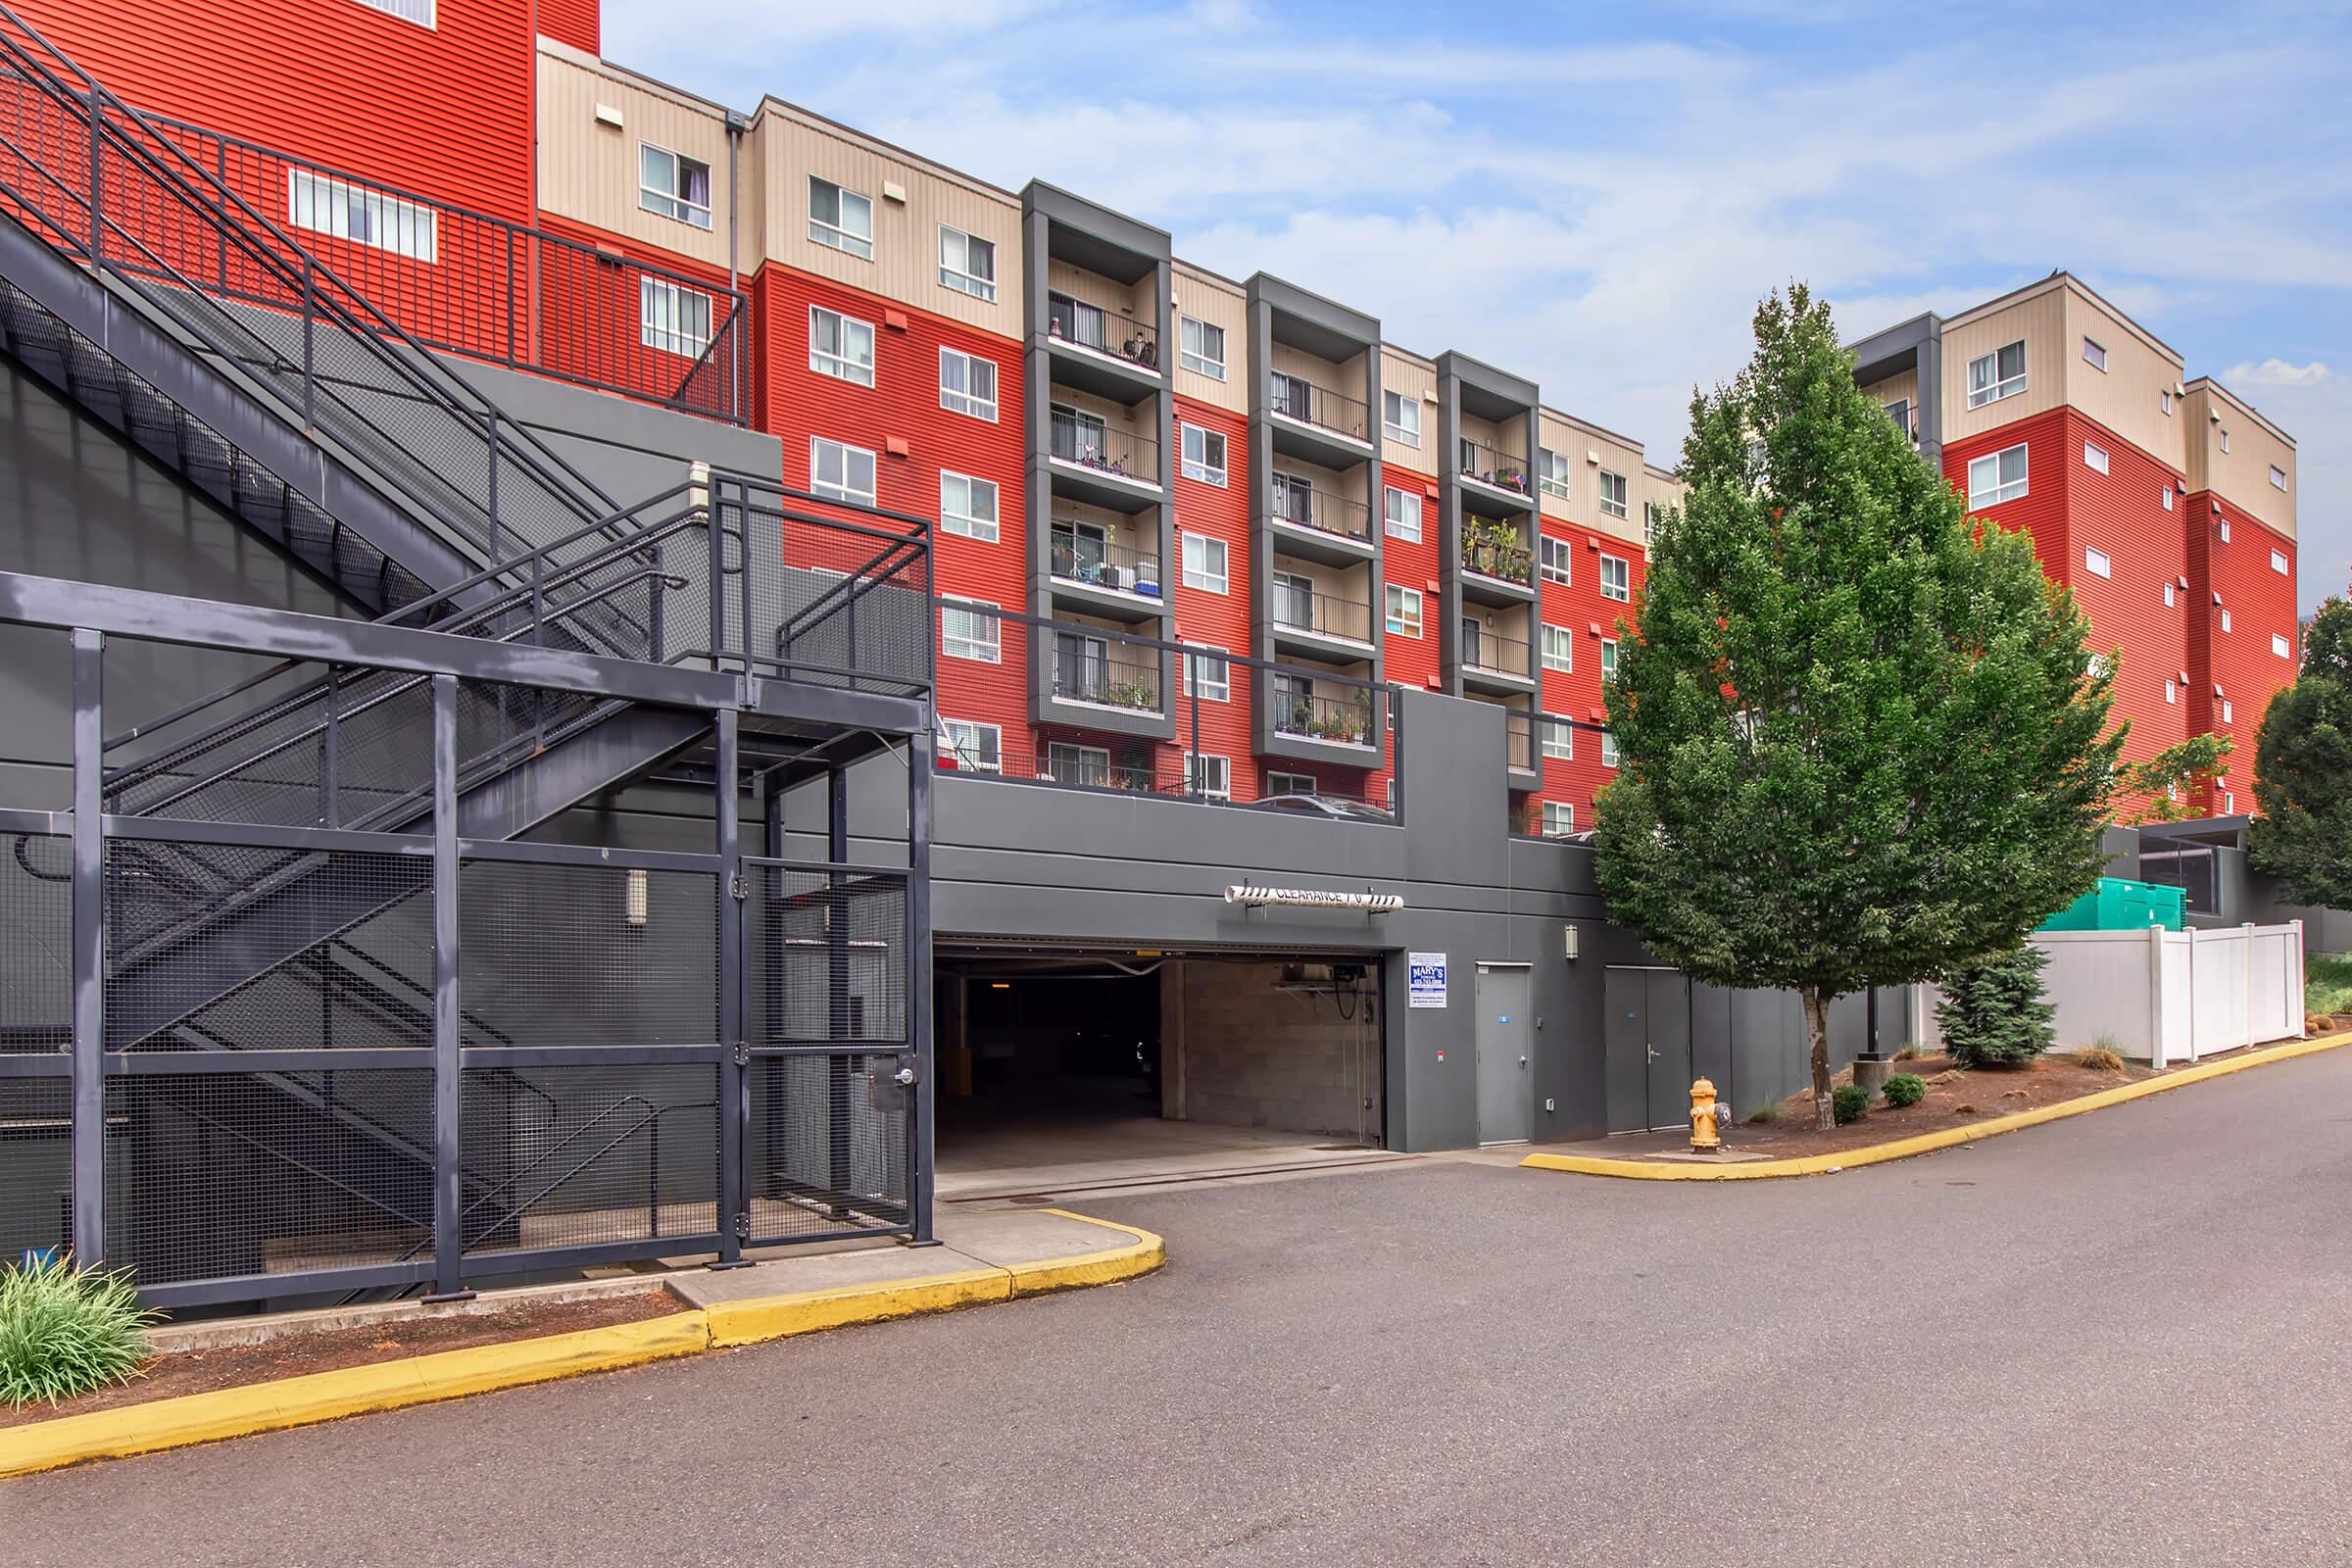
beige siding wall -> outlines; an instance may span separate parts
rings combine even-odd
[[[1570,416],[1547,415],[1545,420],[1546,444],[1556,439],[1562,444],[1554,448],[1569,454],[1571,499],[1564,507],[1552,500],[1545,501],[1544,515],[1639,543],[1642,536],[1641,520],[1644,466],[1641,447]],[[1629,514],[1624,519],[1602,514],[1600,507],[1601,474],[1605,470],[1625,477]]]
[[[1581,490],[1587,487],[1579,470],[1583,467],[1582,434],[1565,416],[1544,408],[1539,412],[1541,443],[1544,451],[1566,455],[1569,460],[1568,485],[1571,497],[1563,499],[1542,489],[1543,462],[1540,454],[1534,461],[1540,510],[1544,517],[1562,521],[1574,521],[1573,504]]]
[[[1272,460],[1274,473],[1294,475],[1307,479],[1317,491],[1364,504],[1368,469],[1360,465],[1343,473],[1276,452]]]
[[[1383,436],[1383,463],[1396,465],[1422,474],[1433,475],[1440,471],[1436,394],[1437,380],[1434,363],[1384,347],[1381,364],[1384,390],[1396,392],[1421,408],[1420,443],[1417,448]],[[1377,406],[1370,412],[1373,420],[1383,419],[1383,409]]]
[[[1169,346],[1163,362],[1176,368],[1175,390],[1182,395],[1237,413],[1249,412],[1249,374],[1246,320],[1247,297],[1239,287],[1179,265],[1172,269],[1173,311],[1169,329],[1177,341]],[[1222,381],[1181,368],[1181,316],[1188,316],[1224,330],[1225,375]]]
[[[1674,510],[1682,507],[1687,486],[1680,479],[1652,467],[1645,466],[1639,485],[1639,497],[1644,507],[1654,505],[1663,510]],[[1645,513],[1637,512],[1637,520],[1645,517]]]
[[[2279,438],[2264,422],[2209,382],[2190,386],[2181,414],[2188,426],[2189,456],[2185,467],[2190,490],[2212,490],[2291,540],[2295,538],[2299,477],[2292,444]],[[2272,485],[2268,473],[2274,465],[2285,472],[2287,488],[2282,492]],[[2230,451],[2221,451],[2222,432],[2229,433]]]
[[[722,113],[714,108],[602,70],[575,53],[543,47],[538,58],[538,176],[540,205],[544,211],[716,267],[725,268],[728,258],[728,136]],[[710,170],[712,225],[708,229],[640,208],[640,148],[647,143],[706,164]],[[617,129],[596,121],[599,106],[617,111],[623,123]],[[754,260],[745,257],[742,268],[748,274]]]
[[[2180,409],[2168,416],[2163,411],[2162,393],[2183,381],[2183,364],[2137,328],[2084,293],[2070,287],[2065,292],[2066,331],[2055,352],[2065,356],[2066,391],[2073,407],[2177,470],[2185,467],[2186,440]],[[2104,373],[2085,360],[2084,340],[2096,343],[2107,352]]]
[[[1917,409],[1918,375],[1916,369],[1910,369],[1864,386],[1862,390],[1883,408],[1899,400],[1907,402],[1911,406],[1913,425],[1917,427]]]
[[[1054,505],[1053,522],[1077,522],[1101,528],[1110,544],[1128,549],[1157,551],[1157,531],[1155,523],[1151,526],[1148,534],[1139,517],[1132,517],[1106,509],[1057,498]]]
[[[1300,378],[1321,389],[1360,405],[1365,404],[1362,360],[1352,360],[1343,367],[1287,344],[1276,342],[1271,346],[1271,368],[1276,372]],[[1370,417],[1377,419],[1379,411],[1373,409]]]
[[[771,100],[763,107],[752,137],[760,145],[764,183],[765,255],[788,266],[1008,337],[1018,338],[1022,332],[1020,213],[1018,200],[816,122]],[[808,238],[808,177],[813,174],[869,197],[874,207],[874,259],[862,260]],[[998,297],[992,304],[939,283],[939,226],[944,223],[995,244]],[[904,202],[887,199],[884,186],[894,184],[906,191]]]
[[[1274,560],[1274,569],[1288,575],[1307,578],[1313,585],[1313,591],[1351,603],[1369,603],[1369,564],[1341,567],[1303,560],[1284,555],[1277,539]]]
[[[1943,440],[1948,444],[2061,406],[2066,396],[2066,294],[2062,287],[2052,286],[2013,304],[1946,327],[1943,340]],[[2022,338],[2026,343],[2027,390],[1972,410],[1967,407],[1968,362]]]

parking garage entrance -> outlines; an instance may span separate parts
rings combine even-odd
[[[1061,947],[942,940],[936,949],[937,1192],[942,1203],[1353,1163],[1380,1156],[1384,1141],[1383,1016],[1378,955],[1271,955],[1255,952]]]

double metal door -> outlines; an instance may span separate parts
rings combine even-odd
[[[1610,966],[1604,976],[1604,1049],[1608,1127],[1613,1134],[1686,1126],[1691,1078],[1690,982],[1679,971],[1669,968]]]

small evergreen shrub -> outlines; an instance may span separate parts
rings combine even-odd
[[[149,1354],[145,1330],[155,1315],[140,1308],[128,1273],[80,1268],[60,1254],[0,1268],[0,1400],[15,1409],[36,1400],[55,1402],[114,1383],[129,1381]]]
[[[1890,1074],[1884,1086],[1885,1098],[1891,1106],[1906,1107],[1917,1103],[1926,1096],[1927,1088],[1925,1080],[1916,1073]]]
[[[1959,971],[1948,978],[1936,1011],[1951,1060],[1965,1068],[2024,1066],[2051,1048],[2054,1007],[2043,999],[2040,975],[2047,956],[2030,943]]]
[[[1859,1086],[1849,1084],[1837,1087],[1833,1097],[1834,1118],[1837,1124],[1842,1125],[1861,1119],[1866,1112],[1869,1101],[1869,1091]]]

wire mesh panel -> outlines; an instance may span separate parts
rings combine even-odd
[[[20,1078],[0,1078],[0,1264],[12,1263],[25,1253],[67,1249],[72,1241],[72,1083],[65,1077]]]
[[[585,1048],[716,1043],[718,1036],[716,873],[602,865],[543,863],[468,858],[461,867],[459,905],[467,1043]]]
[[[0,1052],[63,1052],[70,1046],[72,1009],[72,929],[71,844],[67,838],[47,835],[0,834]]]
[[[926,692],[931,684],[932,653],[928,544],[918,526],[845,509],[838,520],[737,487],[714,497],[714,514],[732,552],[741,548],[744,569],[741,589],[750,640],[746,654],[758,667],[811,684],[897,695]]]
[[[745,1078],[750,1111],[746,1140],[748,1223],[747,1244],[804,1239],[837,1232],[898,1228],[909,1223],[906,1093],[895,1079],[903,1061],[897,1053],[755,1051]]]
[[[647,1256],[683,1238],[710,1239],[719,1228],[719,1068],[709,1062],[466,1067],[463,1087],[463,1245],[469,1255],[644,1244]]]
[[[141,1287],[391,1263],[430,1250],[433,1193],[432,1073],[424,1066],[291,1072],[208,1071],[116,1077],[107,1082],[106,1200],[109,1262],[133,1266]]]
[[[772,1046],[867,1042],[894,1049],[905,1042],[907,976],[906,947],[906,872],[825,869],[755,859],[747,865],[746,924],[749,946],[744,1032],[752,1044]]]

